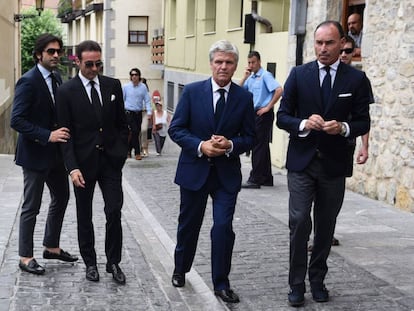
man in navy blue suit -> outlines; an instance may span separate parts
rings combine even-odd
[[[226,302],[239,303],[239,297],[230,287],[229,277],[235,234],[232,227],[232,222],[238,193],[241,188],[241,167],[239,155],[253,148],[255,133],[255,126],[252,94],[230,81],[237,67],[239,56],[236,46],[222,39],[212,45],[209,52],[210,66],[213,76],[206,80],[193,83],[186,86],[180,99],[169,129],[169,135],[182,149],[179,159],[175,180],[180,187],[181,198],[179,219],[175,252],[175,267],[172,278],[172,284],[177,287],[185,286],[185,273],[190,272],[196,250],[199,233],[202,223],[209,194],[213,203],[213,226],[211,230],[212,250],[212,277],[215,295]]]
[[[317,26],[314,36],[314,46],[317,60],[298,67],[293,68],[284,86],[284,92],[277,115],[277,126],[290,134],[286,165],[288,172],[289,207],[290,253],[289,283],[291,290],[288,296],[289,303],[293,306],[300,306],[304,304],[305,280],[308,265],[307,254],[307,245],[312,226],[310,213],[313,205],[314,233],[314,243],[309,265],[309,280],[313,299],[318,302],[325,302],[329,300],[329,294],[323,282],[328,271],[327,260],[330,250],[337,217],[343,202],[348,161],[347,140],[367,133],[370,127],[369,107],[370,99],[370,90],[365,73],[339,61],[340,51],[344,44],[344,31],[337,21],[326,21]]]
[[[20,257],[19,266],[22,270],[35,274],[43,274],[45,270],[36,260],[33,256],[33,236],[37,215],[40,209],[45,182],[50,191],[51,200],[47,217],[43,243],[45,247],[43,257],[47,259],[57,259],[69,262],[75,262],[78,258],[64,251],[59,247],[59,243],[63,219],[69,198],[68,178],[59,147],[59,143],[64,143],[71,137],[67,127],[57,127],[55,104],[55,94],[57,86],[63,82],[56,71],[62,52],[63,43],[61,39],[51,34],[43,34],[38,37],[35,44],[33,55],[36,65],[22,76],[16,84],[14,100],[11,118],[11,127],[19,132],[15,160],[16,164],[22,166],[24,179],[24,194],[21,212],[19,230],[19,253]]]

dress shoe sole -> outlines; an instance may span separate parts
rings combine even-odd
[[[296,302],[290,302],[289,300],[289,305],[293,307],[300,307],[304,305],[305,301],[303,300],[304,301]]]

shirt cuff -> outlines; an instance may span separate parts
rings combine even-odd
[[[301,137],[305,137],[309,135],[310,131],[311,130],[305,130],[305,124],[306,126],[307,119],[303,119],[305,120],[302,120],[299,126],[299,131],[298,136]]]

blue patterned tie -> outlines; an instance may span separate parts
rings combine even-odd
[[[220,97],[216,104],[215,113],[215,122],[216,126],[218,124],[220,120],[224,109],[225,101],[225,94],[226,90],[224,89],[218,89],[219,94],[220,92]]]
[[[326,70],[326,74],[323,81],[321,88],[322,100],[324,106],[325,108],[328,104],[331,91],[331,82],[330,67],[325,65],[324,70]]]

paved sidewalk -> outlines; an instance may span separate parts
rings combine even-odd
[[[67,264],[41,259],[41,242],[47,208],[48,196],[46,191],[35,234],[35,256],[47,269],[45,276],[36,276],[21,272],[17,267],[18,257],[17,252],[18,212],[22,191],[22,174],[20,168],[13,165],[12,156],[0,155],[0,310],[226,310],[296,310],[287,306],[288,243],[287,208],[288,196],[285,171],[274,169],[275,186],[257,190],[243,189],[240,194],[234,221],[236,236],[231,277],[232,286],[241,298],[241,303],[233,305],[226,305],[214,297],[211,286],[209,232],[211,225],[211,208],[207,208],[205,220],[200,236],[198,250],[192,271],[188,274],[186,287],[178,289],[171,286],[170,279],[173,266],[173,253],[179,205],[179,189],[173,182],[177,158],[177,147],[167,140],[164,154],[158,158],[152,149],[149,156],[141,161],[128,160],[124,169],[124,193],[125,199],[123,213],[124,242],[122,267],[127,277],[127,285],[118,287],[105,271],[104,238],[104,216],[100,191],[96,192],[94,220],[97,243],[98,263],[101,279],[99,283],[85,281],[84,263]],[[332,249],[326,283],[332,298],[330,302],[322,304],[315,303],[307,292],[304,310],[388,310],[414,310],[414,214],[408,213],[348,191],[339,219],[336,234],[342,244]],[[61,241],[62,248],[78,255],[74,198],[71,191],[71,198],[65,218]],[[243,174],[246,180],[250,167],[250,159],[242,155]]]

